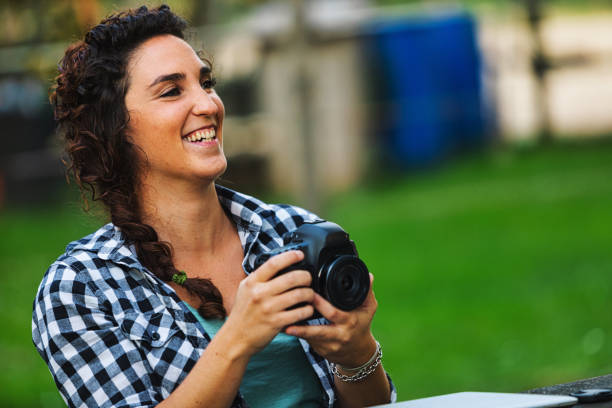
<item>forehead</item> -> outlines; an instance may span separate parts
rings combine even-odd
[[[191,46],[185,41],[172,35],[160,35],[147,40],[134,51],[128,62],[128,74],[132,83],[143,82],[149,83],[160,75],[164,75],[183,72],[188,75],[193,72],[198,74],[201,67],[205,65],[198,56]]]

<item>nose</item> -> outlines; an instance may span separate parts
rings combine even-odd
[[[217,115],[219,108],[217,104],[214,99],[214,92],[209,91],[200,89],[196,94],[195,101],[194,99],[193,113],[198,116],[203,115]]]

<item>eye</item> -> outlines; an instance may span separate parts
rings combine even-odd
[[[175,87],[171,88],[159,96],[164,97],[178,96],[180,93],[180,91],[178,87]]]
[[[170,96],[177,96],[182,92],[176,87],[172,88],[160,95],[161,96],[159,97],[166,98]]]
[[[174,87],[172,88],[160,95],[160,97],[168,97],[177,96],[180,94],[180,90],[178,87]]]
[[[216,78],[210,78],[203,81],[202,81],[201,85],[203,89],[213,89],[216,84],[217,83]]]

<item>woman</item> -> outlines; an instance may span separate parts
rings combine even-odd
[[[351,312],[338,310],[308,287],[312,277],[301,269],[277,276],[278,271],[302,259],[303,253],[294,250],[274,257],[257,269],[252,268],[255,256],[282,245],[281,234],[317,217],[297,207],[266,204],[245,195],[215,185],[215,181],[227,168],[222,148],[224,107],[214,88],[211,63],[200,58],[182,38],[186,23],[164,6],[149,10],[145,7],[108,17],[65,52],[52,99],[60,131],[65,139],[70,171],[83,192],[104,203],[112,221],[91,235],[68,245],[66,252],[46,272],[34,303],[33,341],[49,367],[63,397],[70,406],[140,406],[209,407],[250,406],[361,406],[388,402],[394,393],[380,362],[381,350],[369,328],[377,305],[372,291],[362,306]],[[316,308],[323,317],[299,326],[295,323],[310,318]]]

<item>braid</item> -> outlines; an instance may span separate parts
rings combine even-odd
[[[159,278],[167,282],[171,281],[173,275],[179,272],[174,266],[172,259],[172,250],[170,244],[159,240],[156,231],[150,226],[138,221],[138,212],[134,205],[132,208],[124,197],[114,201],[116,207],[111,214],[113,224],[120,228],[130,243],[134,245],[138,257],[142,264]],[[227,315],[223,303],[222,295],[210,279],[194,278],[187,278],[182,286],[192,294],[200,298],[201,304],[198,310],[201,316],[208,318],[223,318]]]
[[[59,131],[65,142],[67,174],[73,177],[80,189],[87,210],[89,197],[92,201],[101,200],[110,213],[111,222],[121,230],[129,244],[134,246],[138,259],[147,269],[164,282],[170,282],[177,271],[173,263],[172,249],[169,243],[160,241],[154,228],[142,222],[135,190],[137,179],[136,151],[138,147],[129,142],[125,135],[129,117],[124,101],[128,86],[126,68],[131,53],[143,42],[157,35],[170,34],[182,38],[186,23],[183,19],[171,12],[168,6],[163,5],[150,10],[143,6],[138,9],[112,15],[93,28],[85,37],[85,41],[80,41],[68,47],[59,67],[59,73],[50,97]],[[222,318],[226,316],[220,292],[209,279],[189,278],[182,285],[192,294],[202,299],[198,311],[205,318]]]

